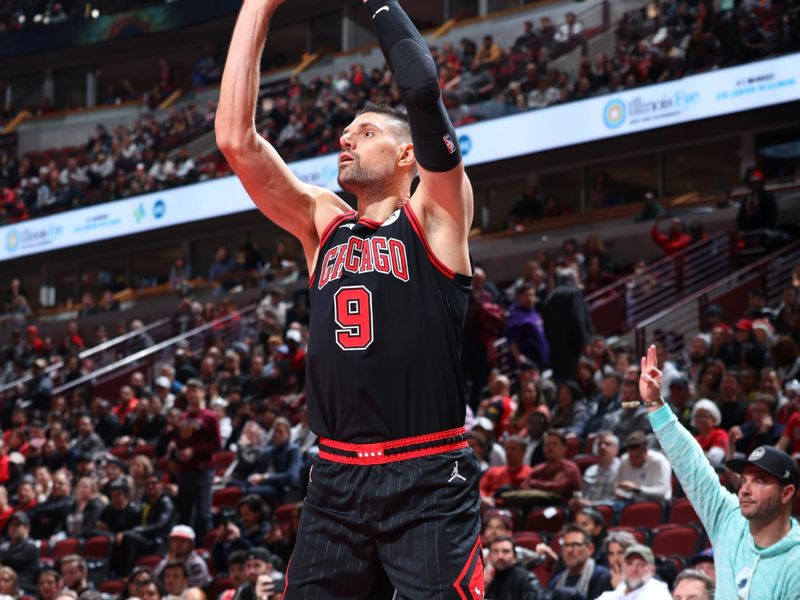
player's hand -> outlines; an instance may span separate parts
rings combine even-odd
[[[661,397],[662,375],[661,371],[657,367],[657,355],[655,346],[651,345],[647,351],[647,355],[641,359],[641,372],[639,384],[639,391],[642,398],[650,411],[653,412],[662,406],[664,402]]]

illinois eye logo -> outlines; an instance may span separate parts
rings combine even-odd
[[[12,252],[16,251],[19,245],[19,235],[17,229],[12,229],[7,233],[5,242],[6,248],[8,252]]]
[[[619,99],[611,99],[605,106],[603,114],[604,124],[611,129],[615,129],[621,126],[625,122],[627,112],[625,104]]]

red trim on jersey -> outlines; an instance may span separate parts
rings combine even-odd
[[[393,449],[405,446],[410,446],[433,442],[461,435],[465,435],[466,431],[464,427],[458,427],[450,430],[397,439],[392,441],[363,444],[340,442],[326,438],[320,438],[319,443],[338,450],[357,452],[363,452],[365,449],[372,450],[379,446],[381,450],[386,449]]]
[[[349,211],[336,216],[335,216],[323,231],[318,247],[320,251],[330,236],[337,225],[341,223],[344,220],[353,216],[356,211]],[[315,273],[316,272],[312,272],[309,278],[308,288],[312,289],[315,278]],[[318,252],[317,261],[321,258]],[[315,271],[317,266],[315,264]]]
[[[469,599],[465,595],[461,587],[461,583],[468,572],[477,551],[481,551],[480,540],[478,538],[461,572],[453,585],[461,600],[483,600],[484,590],[482,556],[480,557],[478,562],[475,566],[471,580],[468,582],[470,594]],[[477,587],[477,591],[471,587],[474,583]]]
[[[318,456],[323,459],[333,462],[357,465],[374,465],[398,462],[411,459],[439,454],[468,447],[469,445],[467,440],[463,440],[458,442],[406,452],[387,455],[382,452],[380,444],[366,444],[363,446],[371,446],[376,449],[372,451],[359,452],[360,456],[355,457],[343,456],[331,453],[320,449]],[[322,439],[319,444],[323,444]]]
[[[374,229],[376,229],[383,225],[382,223],[365,217],[363,217],[358,220],[358,224],[362,224]]]
[[[456,273],[439,260],[430,247],[423,230],[410,204],[406,203],[403,207],[415,232],[419,238],[423,245],[430,261],[437,270],[450,279],[454,279]]]
[[[287,593],[289,581],[289,577],[288,576],[291,563],[291,561],[293,557],[290,557],[289,561],[288,561],[284,577],[285,582],[284,585],[283,592],[283,596],[285,597]]]
[[[328,225],[327,225],[322,234],[320,238],[319,246],[320,250],[331,234],[336,225],[340,223],[344,220],[351,217],[357,213],[354,211],[349,211],[336,216]]]

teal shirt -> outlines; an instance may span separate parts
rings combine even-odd
[[[795,519],[791,519],[791,530],[782,540],[764,549],[757,548],[750,533],[748,520],[741,514],[737,497],[721,486],[717,475],[697,442],[679,422],[669,406],[665,405],[649,415],[651,425],[683,488],[706,529],[713,546],[717,585],[715,597],[724,600],[800,600],[800,526]]]

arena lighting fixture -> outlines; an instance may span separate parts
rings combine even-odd
[[[18,18],[18,23],[22,25],[24,25],[26,21],[26,18],[24,14],[20,14]]]
[[[100,15],[100,11],[96,8],[93,8],[91,12],[91,16],[93,19],[97,19]]]
[[[35,14],[33,18],[33,22],[39,24],[37,23],[41,23],[43,20],[43,15],[41,14]]]

